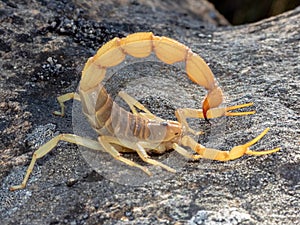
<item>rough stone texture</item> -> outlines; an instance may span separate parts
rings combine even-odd
[[[185,8],[183,2],[160,6],[159,1],[152,4],[147,1],[115,1],[100,4],[95,1],[84,3],[80,1],[32,1],[0,1],[0,69],[0,104],[1,160],[0,177],[1,181],[0,206],[1,224],[194,224],[299,224],[300,173],[299,168],[299,97],[299,72],[300,8],[254,24],[235,27],[218,27],[223,19],[212,9],[205,11],[210,13],[201,15],[190,12],[192,1],[187,1]],[[58,133],[72,133],[71,108],[72,104],[68,103],[67,115],[62,119],[50,113],[58,108],[54,96],[75,90],[80,77],[80,71],[87,58],[93,54],[101,44],[116,36],[122,37],[137,31],[148,31],[173,38],[185,44],[201,55],[209,64],[226,94],[228,104],[232,105],[254,101],[256,114],[251,116],[222,119],[222,129],[214,129],[217,123],[212,120],[212,127],[201,121],[206,133],[200,140],[202,144],[224,150],[245,142],[255,136],[266,127],[272,128],[264,139],[257,144],[253,149],[267,149],[281,146],[282,150],[276,154],[259,157],[246,156],[238,160],[224,163],[201,160],[197,162],[188,162],[174,176],[137,187],[121,185],[110,181],[90,168],[75,145],[62,143],[52,152],[38,162],[25,190],[8,192],[9,186],[21,182],[33,151],[42,144]],[[199,108],[203,94],[186,80],[178,79],[178,84],[190,93],[194,101],[179,100],[175,103],[165,97],[151,96],[139,99],[153,112],[164,115],[177,104],[194,102]],[[170,68],[161,66],[158,72],[146,67],[147,76],[158,75],[166,76]],[[172,97],[176,89],[166,83],[166,93]]]

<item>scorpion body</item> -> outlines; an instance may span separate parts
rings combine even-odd
[[[21,189],[25,187],[32,170],[37,159],[42,157],[53,149],[60,140],[78,144],[96,150],[106,151],[116,159],[126,164],[140,169],[151,176],[151,170],[122,156],[120,152],[136,152],[143,161],[171,172],[177,172],[172,168],[152,158],[147,154],[151,152],[162,153],[168,150],[173,149],[180,154],[190,159],[196,160],[202,158],[223,161],[236,159],[246,154],[253,155],[263,155],[277,152],[279,148],[263,151],[253,151],[248,148],[258,141],[268,132],[269,128],[265,129],[260,135],[245,144],[237,146],[228,151],[222,151],[217,149],[207,148],[193,140],[190,134],[202,134],[190,128],[187,122],[187,118],[199,118],[208,119],[223,116],[239,116],[253,114],[255,111],[241,112],[231,112],[231,110],[243,108],[254,104],[250,103],[224,108],[216,108],[223,102],[223,94],[221,89],[218,85],[211,70],[201,57],[194,53],[186,46],[170,38],[156,36],[149,32],[131,34],[124,38],[114,38],[100,48],[96,54],[87,61],[83,70],[78,93],[68,93],[57,98],[61,108],[61,112],[55,112],[56,115],[64,115],[64,102],[73,99],[81,101],[83,112],[94,130],[99,134],[98,142],[72,134],[60,134],[42,146],[34,153],[26,174],[21,184],[10,188],[12,190]],[[153,51],[158,59],[167,64],[181,62],[185,64],[186,73],[191,80],[207,90],[207,94],[203,100],[202,109],[185,108],[176,110],[175,114],[178,121],[165,120],[154,115],[138,101],[124,92],[119,93],[120,97],[129,105],[131,112],[127,111],[114,102],[102,84],[108,68],[113,67],[124,61],[127,55],[137,58],[144,58],[149,56]],[[196,154],[192,154],[181,146],[191,148]]]
[[[99,85],[100,90],[96,102],[94,112],[90,112],[90,109],[82,101],[83,107],[83,111],[87,118],[95,118],[89,120],[92,127],[100,136],[107,136],[116,137],[120,139],[126,139],[137,142],[140,141],[146,141],[150,143],[158,144],[162,142],[171,142],[170,138],[166,137],[167,133],[172,139],[175,136],[180,136],[182,129],[181,124],[176,121],[166,121],[153,117],[153,119],[147,118],[135,113],[135,114],[132,113],[119,106],[111,97],[103,86]],[[123,92],[118,93],[129,101],[130,96]],[[174,133],[165,130],[173,128]],[[131,149],[125,149],[126,153]]]

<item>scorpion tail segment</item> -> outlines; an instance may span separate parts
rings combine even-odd
[[[187,53],[186,66],[186,71],[189,78],[194,82],[208,90],[212,90],[216,85],[214,76],[211,70],[204,60],[198,55],[190,51]]]
[[[101,66],[100,63],[98,66],[95,62],[98,56],[96,54],[96,56],[89,58],[89,59],[85,65],[85,66],[82,72],[82,75],[80,83],[80,88],[84,91],[86,91],[98,85],[104,78],[106,74],[106,68]]]
[[[215,88],[209,91],[204,100],[202,104],[203,115],[206,121],[208,121],[207,114],[207,113],[209,109],[218,107],[223,101],[223,93],[220,87],[215,86]]]

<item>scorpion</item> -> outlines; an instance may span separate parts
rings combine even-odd
[[[130,166],[136,167],[151,176],[151,170],[123,156],[122,153],[129,152],[136,152],[143,161],[171,172],[176,173],[174,169],[150,157],[150,153],[162,154],[169,150],[174,150],[188,159],[195,160],[202,158],[220,161],[234,160],[246,154],[255,156],[269,154],[279,151],[280,148],[261,151],[253,151],[249,148],[262,138],[269,131],[269,127],[249,142],[233,147],[230,151],[225,151],[206,147],[200,144],[191,137],[192,134],[202,134],[192,129],[187,122],[187,118],[197,118],[206,120],[223,116],[239,116],[252,114],[256,111],[240,112],[231,112],[234,110],[254,105],[250,103],[227,107],[218,107],[223,101],[223,93],[209,67],[202,58],[186,46],[170,38],[162,36],[156,36],[151,32],[140,32],[131,34],[123,38],[116,37],[102,46],[93,57],[89,58],[84,67],[79,85],[78,92],[64,94],[57,98],[62,111],[54,111],[55,115],[65,116],[65,102],[72,99],[81,101],[82,110],[91,126],[98,133],[98,141],[93,140],[73,134],[59,134],[40,147],[34,153],[23,180],[21,184],[10,187],[11,191],[25,188],[36,161],[51,151],[60,141],[64,141],[87,147],[94,150],[105,151],[118,160]],[[127,55],[136,58],[145,58],[154,53],[160,61],[170,65],[179,62],[184,62],[187,76],[195,83],[205,88],[207,93],[202,103],[202,109],[183,108],[175,110],[175,115],[178,121],[165,120],[154,115],[138,101],[123,91],[119,92],[119,96],[127,103],[132,112],[126,110],[117,104],[107,92],[102,83],[105,77],[108,68],[116,66],[124,61]],[[185,147],[192,149],[193,153],[189,152]]]

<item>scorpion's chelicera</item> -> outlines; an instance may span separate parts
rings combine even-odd
[[[61,107],[61,112],[55,112],[56,115],[64,116],[64,102],[73,99],[81,101],[83,111],[93,129],[99,134],[98,141],[92,140],[72,134],[61,134],[55,137],[35,151],[23,181],[20,185],[12,186],[10,190],[24,189],[37,159],[42,157],[53,149],[59,141],[70,142],[96,150],[104,150],[117,160],[121,161],[128,165],[139,168],[150,176],[151,172],[145,167],[122,156],[121,152],[136,152],[142,160],[150,164],[161,167],[170,172],[177,172],[172,168],[152,158],[147,154],[153,152],[161,154],[168,150],[173,149],[183,156],[194,160],[203,158],[221,161],[234,160],[246,154],[251,155],[263,155],[277,152],[280,148],[264,151],[253,151],[248,148],[256,143],[268,132],[269,128],[265,129],[262,133],[248,143],[233,147],[229,152],[205,147],[192,139],[189,135],[201,133],[190,128],[187,122],[187,118],[202,118],[206,119],[224,116],[241,116],[255,113],[254,111],[242,112],[229,112],[233,110],[250,106],[252,103],[223,108],[216,108],[223,102],[223,94],[214,77],[213,73],[201,57],[194,53],[186,46],[170,38],[156,36],[149,32],[131,34],[124,38],[114,38],[100,48],[96,54],[87,61],[83,70],[78,93],[70,93],[57,97]],[[129,105],[131,112],[125,110],[112,100],[101,83],[105,76],[107,68],[116,66],[125,60],[126,54],[140,59],[148,57],[153,51],[158,59],[167,64],[181,62],[185,63],[186,73],[192,81],[204,87],[207,91],[201,109],[177,109],[175,113],[178,121],[165,120],[155,116],[139,102],[124,92],[119,93],[122,99]],[[193,150],[195,154],[191,153],[181,146],[186,146]]]

